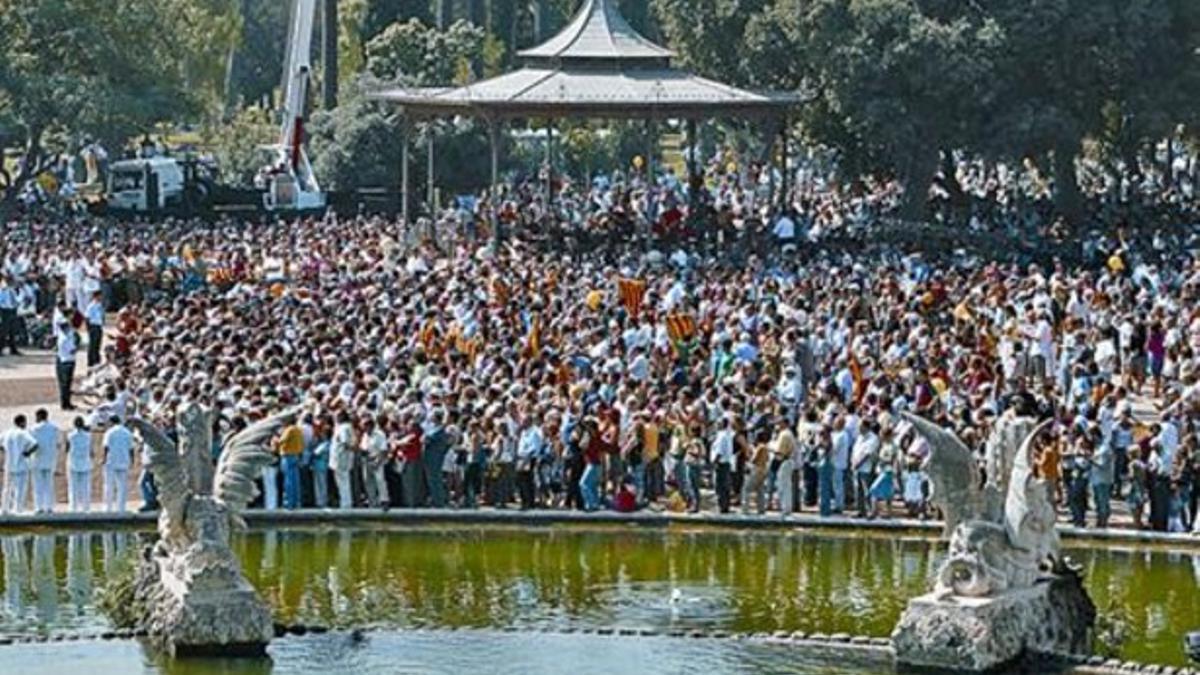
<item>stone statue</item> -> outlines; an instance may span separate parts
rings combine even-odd
[[[937,576],[936,589],[975,598],[990,595],[1012,588],[1031,586],[1040,572],[1049,570],[1058,562],[1059,540],[1054,526],[1056,518],[1047,483],[1033,476],[1033,440],[1051,424],[1047,421],[1035,427],[1026,417],[1021,424],[999,425],[988,445],[995,448],[996,466],[1012,463],[1008,480],[991,480],[982,487],[974,453],[953,434],[917,416],[906,414],[906,418],[928,442],[931,451],[925,467],[934,488],[932,498],[942,510],[950,540],[949,553]],[[1015,450],[1004,446],[1013,439],[1012,429],[1032,427]]]
[[[239,514],[258,492],[255,483],[263,466],[273,460],[268,444],[272,437],[298,414],[294,409],[258,422],[224,441],[214,476],[211,459],[212,412],[194,403],[179,412],[177,423],[180,441],[178,449],[156,426],[136,417],[130,421],[148,447],[148,467],[153,473],[160,500],[159,541],[145,554],[135,582],[135,603],[142,615],[141,627],[173,654],[262,655],[274,632],[271,612],[242,574],[241,567],[229,544],[232,529],[245,526]]]
[[[931,450],[925,467],[933,487],[932,500],[942,509],[950,542],[946,556],[933,579],[933,593],[911,600],[892,637],[898,659],[903,665],[975,672],[997,668],[1029,654],[1058,656],[1088,652],[1095,610],[1077,575],[1062,564],[1050,484],[1034,474],[1034,442],[1053,421],[1037,424],[1029,417],[1007,416],[999,420],[986,446],[987,482],[983,485],[974,453],[950,432],[922,418],[904,414],[917,433],[926,439]]]

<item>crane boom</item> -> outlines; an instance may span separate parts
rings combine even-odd
[[[271,169],[272,179],[263,201],[269,209],[303,209],[323,207],[325,200],[304,149],[306,108],[311,81],[311,51],[317,4],[317,0],[293,0],[283,75],[283,105],[280,135],[276,150],[277,160]]]

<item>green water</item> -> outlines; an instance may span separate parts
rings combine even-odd
[[[708,629],[734,632],[795,631],[888,636],[908,598],[924,592],[929,571],[937,565],[941,548],[925,539],[816,537],[797,534],[613,530],[452,528],[448,529],[300,530],[256,532],[240,537],[235,544],[250,579],[274,607],[278,620],[340,627],[363,626],[430,629],[472,628],[445,635],[482,638],[481,655],[498,649],[507,637],[495,629],[575,629],[625,627],[661,631]],[[4,570],[0,634],[101,629],[108,624],[91,605],[91,594],[124,551],[138,546],[133,533],[1,537]],[[1125,659],[1182,665],[1181,634],[1200,627],[1200,554],[1094,549],[1069,552],[1084,567],[1087,585],[1101,612],[1126,626],[1127,637],[1119,655]],[[610,638],[604,651],[629,649],[620,639]],[[288,649],[276,657],[284,665],[297,653]],[[741,659],[721,652],[716,661]]]

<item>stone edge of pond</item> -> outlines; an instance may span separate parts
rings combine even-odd
[[[582,525],[630,526],[666,528],[691,526],[758,531],[813,531],[906,532],[931,536],[938,534],[942,527],[939,522],[908,519],[866,520],[842,516],[824,517],[807,514],[785,518],[776,515],[637,513],[496,510],[420,509],[383,510],[379,509],[302,509],[293,511],[274,511],[250,510],[244,515],[252,527],[308,525],[358,525],[370,523],[429,525],[484,525],[491,524],[525,526]],[[135,513],[115,514],[94,512],[0,516],[0,534],[42,530],[97,529],[120,527],[148,527],[158,519],[156,513]],[[1200,549],[1200,536],[1141,531],[1119,528],[1101,530],[1059,525],[1059,532],[1066,539],[1082,542],[1148,544]]]
[[[591,635],[603,637],[626,637],[747,641],[780,646],[794,646],[817,652],[854,653],[864,657],[893,660],[894,654],[890,639],[885,637],[859,636],[846,633],[807,633],[803,631],[785,632],[734,633],[718,630],[652,630],[630,627],[597,627],[581,629],[536,629],[531,632],[566,635]],[[1114,675],[1120,673],[1139,673],[1147,675],[1200,675],[1199,668],[1142,663],[1098,656],[1084,657],[1078,656],[1062,661],[1065,671],[1082,675]],[[275,628],[277,638],[297,638],[328,633],[344,633],[350,640],[361,641],[374,632],[405,632],[415,634],[449,631],[489,633],[526,632],[514,625],[498,629],[483,629],[452,627],[422,627],[403,629],[374,625],[353,629],[333,629],[323,625],[279,624]],[[0,646],[42,644],[88,641],[125,641],[147,637],[144,631],[111,630],[100,632],[68,632],[44,635],[0,635]]]

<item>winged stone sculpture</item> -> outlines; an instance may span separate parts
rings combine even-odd
[[[270,611],[241,572],[240,564],[230,547],[231,530],[245,526],[240,514],[257,494],[256,482],[263,467],[274,459],[268,444],[284,425],[296,419],[298,408],[258,421],[224,441],[214,475],[211,465],[212,412],[195,405],[181,410],[177,420],[178,447],[156,426],[135,416],[130,423],[147,445],[148,467],[153,475],[160,499],[159,541],[149,550],[139,570],[135,593],[145,615],[141,625],[173,653],[262,653],[274,633]]]
[[[934,489],[931,499],[942,509],[950,541],[947,557],[937,574],[934,590],[969,597],[987,597],[1012,589],[1032,586],[1042,572],[1056,569],[1059,563],[1059,542],[1055,526],[1055,511],[1050,498],[1048,483],[1034,475],[1033,441],[1048,427],[1052,420],[1033,426],[1028,418],[1021,423],[1032,427],[1015,450],[998,448],[999,457],[1012,457],[1011,472],[1006,481],[990,480],[987,485],[981,485],[975,454],[951,432],[923,418],[905,413],[906,418],[931,447],[925,467]],[[1001,436],[991,440],[1000,445],[1015,437],[1010,431],[997,428]]]

